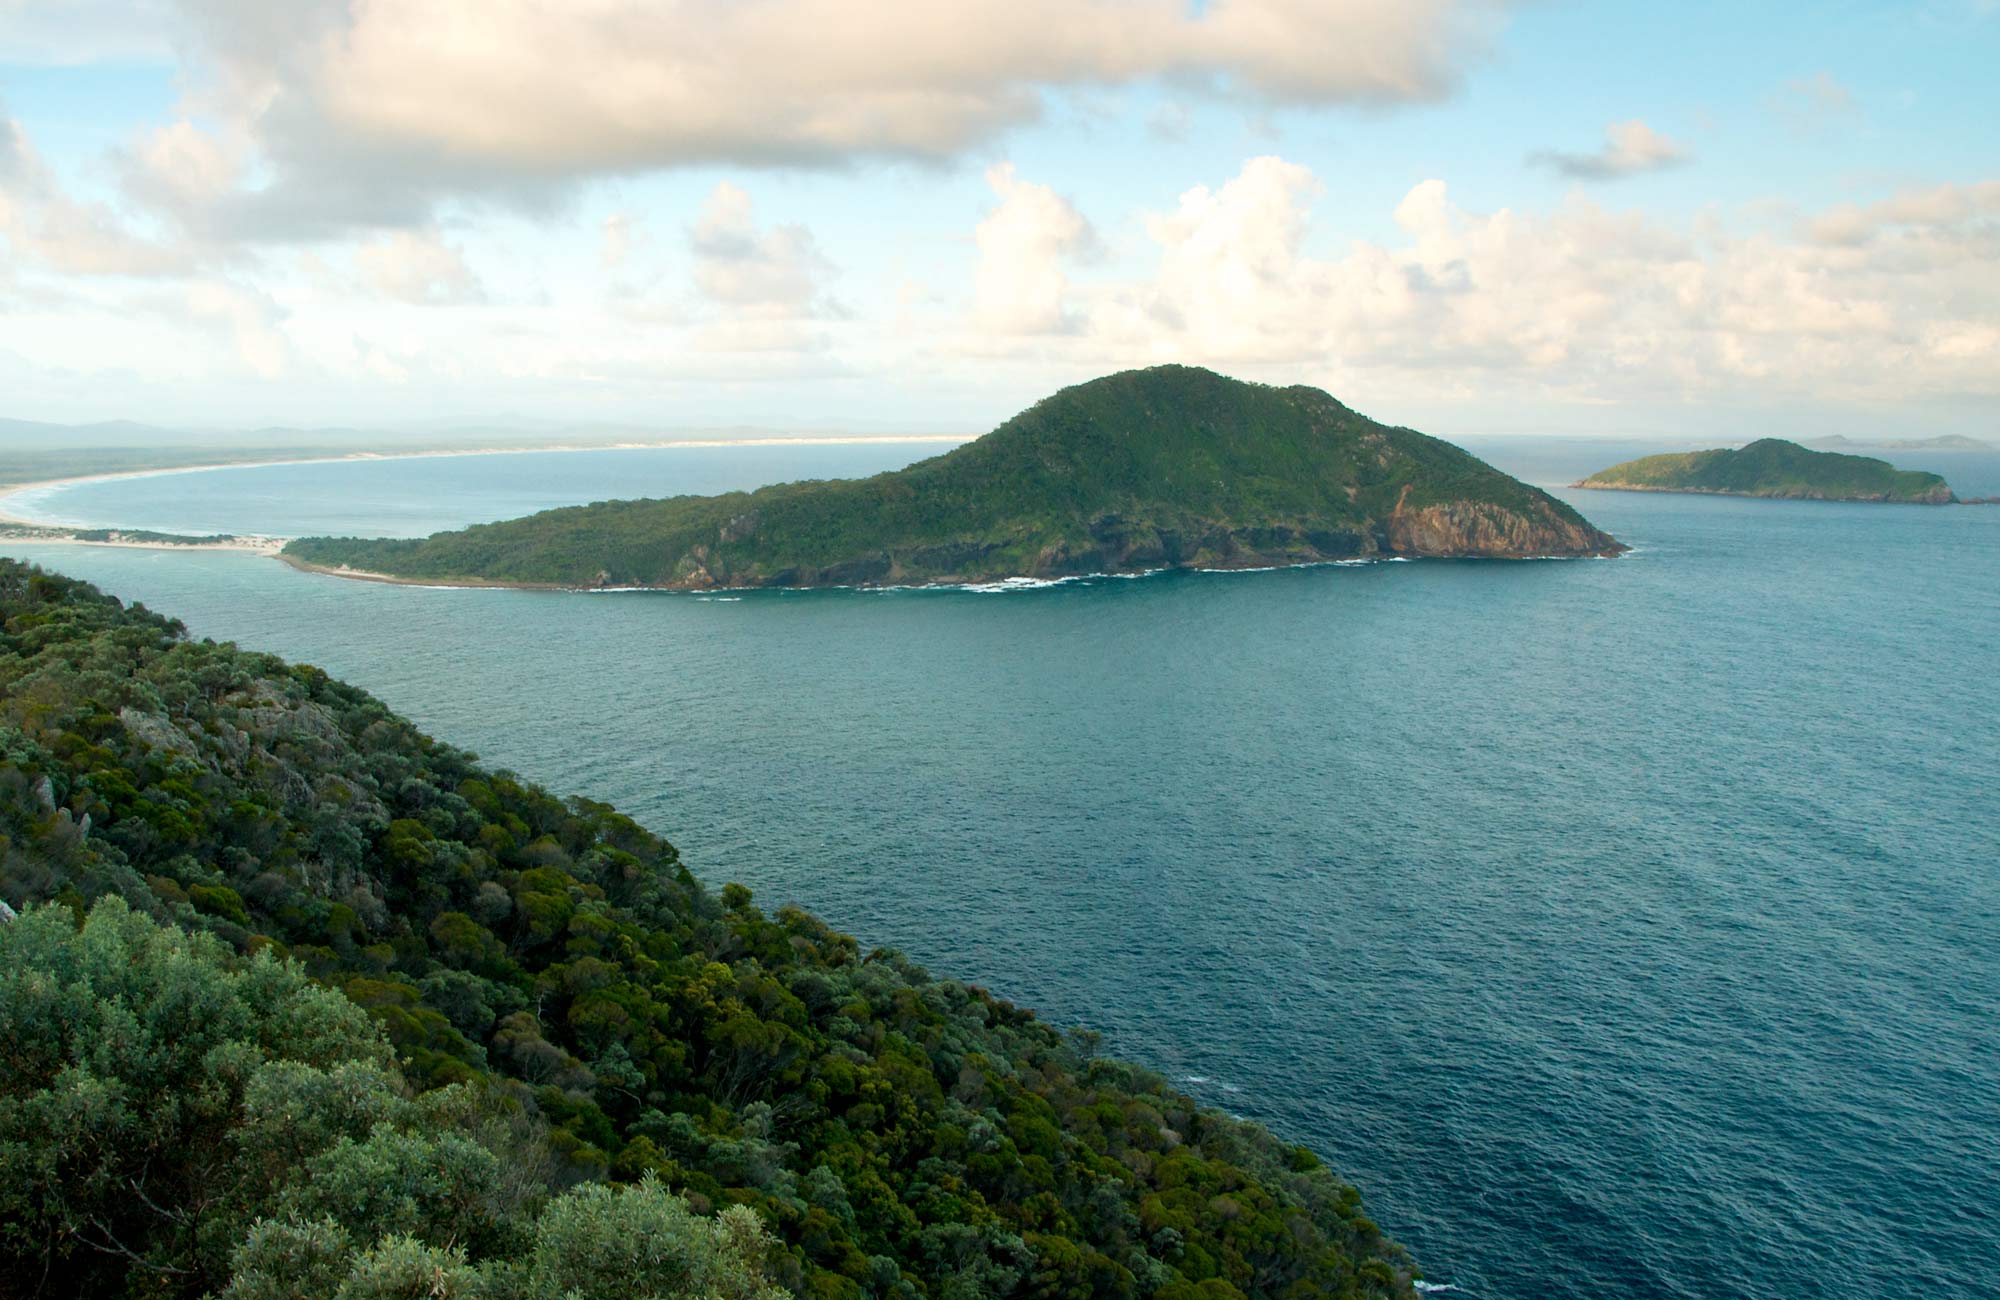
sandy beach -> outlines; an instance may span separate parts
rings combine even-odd
[[[39,545],[62,545],[159,550],[225,550],[278,555],[289,538],[231,537],[226,540],[174,542],[159,540],[95,539],[83,538],[58,530],[43,532],[8,531],[5,523],[0,523],[0,547],[11,540]],[[39,530],[41,525],[29,525]]]
[[[413,460],[461,457],[652,449],[881,444],[924,444],[957,445],[970,440],[970,435],[915,434],[907,435],[785,435],[732,439],[689,439],[552,445],[443,448],[404,452],[359,451],[339,456],[287,457],[117,471],[0,485],[0,540],[32,541],[37,543],[153,549],[225,549],[278,555],[290,536],[233,536],[225,540],[176,542],[134,539],[90,540],[73,535],[81,531],[125,531],[115,524],[76,525],[39,518],[19,505],[17,498],[29,493],[98,482],[289,465],[331,464],[358,461]]]
[[[470,580],[446,581],[402,576],[342,566],[323,565],[282,553],[281,548],[270,552],[285,565],[301,572],[338,578],[391,585],[419,587],[443,590],[470,589],[538,590],[556,591],[577,589],[560,584]]]

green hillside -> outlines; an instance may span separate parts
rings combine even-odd
[[[311,667],[188,637],[178,624],[68,579],[0,560],[0,901],[0,980],[0,1296],[449,1297],[530,1300],[696,1297],[1048,1297],[1194,1300],[1411,1295],[1411,1264],[1313,1153],[1211,1109],[976,986],[934,978],[893,951],[869,951],[796,908],[765,913],[739,884],[711,894],[665,842],[601,802],[559,798],[421,733],[366,694]]]
[[[1722,449],[1650,456],[1608,468],[1581,480],[1576,487],[1723,494],[1773,498],[1947,504],[1956,499],[1940,475],[1898,469],[1880,459],[1808,449],[1790,441],[1766,438],[1734,450]]]
[[[721,496],[606,502],[411,540],[301,539],[285,548],[293,562],[435,581],[686,588],[947,582],[1134,571],[1175,566],[1229,568],[1390,555],[1518,557],[1615,553],[1623,548],[1564,504],[1438,439],[1370,421],[1315,388],[1256,386],[1185,366],[1126,372],[1063,390],[964,447],[896,472],[861,480],[793,483]]]

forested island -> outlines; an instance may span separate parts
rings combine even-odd
[[[1719,449],[1649,456],[1604,469],[1572,485],[1579,488],[1691,493],[1806,500],[1950,504],[1957,499],[1943,477],[1928,472],[1900,470],[1884,460],[1826,451],[1815,451],[1783,439],[1765,438],[1738,449]]]
[[[791,906],[767,914],[739,884],[711,893],[663,840],[601,802],[561,798],[423,734],[365,693],[308,666],[189,637],[178,623],[54,574],[0,559],[0,1172],[0,1295],[493,1300],[1090,1297],[1214,1300],[1412,1295],[1413,1264],[1312,1152],[1213,1110],[976,986],[934,978],[892,950],[871,950]]]
[[[1187,567],[1226,569],[1398,556],[1514,558],[1613,555],[1626,549],[1561,501],[1501,473],[1450,443],[1369,420],[1316,388],[1255,385],[1184,365],[1119,373],[1060,391],[970,444],[904,469],[864,479],[792,483],[718,496],[603,502],[409,540],[310,538],[290,542],[283,555],[300,566],[408,580],[481,584],[690,589],[984,582]]]

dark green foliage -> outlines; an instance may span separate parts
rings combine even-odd
[[[600,1177],[683,1194],[697,1217],[738,1205],[756,1214],[780,1243],[772,1275],[801,1296],[1375,1296],[1408,1293],[1408,1259],[1361,1214],[1358,1196],[1307,1154],[1252,1126],[1200,1108],[1152,1074],[1092,1057],[1031,1014],[965,984],[931,978],[893,952],[867,952],[812,917],[790,908],[768,915],[735,885],[711,896],[669,845],[602,803],[566,802],[419,733],[363,693],[316,669],[188,638],[175,623],[102,596],[92,587],[0,560],[0,898],[19,906],[114,898],[243,954],[285,955],[361,1009],[393,1047],[397,1088],[445,1089],[392,1103],[336,1086],[339,1071],[388,1068],[368,1040],[346,1055],[266,1044],[226,1086],[202,1084],[207,1056],[154,1086],[148,1104],[130,1112],[146,1141],[191,1124],[243,1128],[259,1087],[278,1090],[301,1118],[281,1131],[250,1124],[265,1143],[255,1161],[203,1140],[231,1179],[293,1169],[306,1180],[241,1198],[277,1226],[252,1234],[248,1208],[216,1221],[196,1243],[161,1246],[185,1273],[153,1273],[147,1288],[130,1281],[139,1264],[93,1251],[91,1264],[161,1295],[196,1295],[235,1241],[256,1258],[321,1266],[355,1294],[399,1294],[397,1278],[436,1275],[439,1285],[500,1287],[493,1263],[532,1256],[530,1211],[539,1189]],[[48,1085],[60,1063],[29,1061],[26,1084],[0,1080],[6,1105]],[[37,1270],[56,1238],[23,1228],[6,1249]],[[68,1228],[63,1261],[81,1260],[83,1228]],[[73,1185],[110,1188],[131,1171],[117,1168]],[[276,979],[268,959],[230,977]],[[549,1281],[584,1291],[599,1284],[568,1275]]]
[[[157,925],[113,899],[100,903],[81,932],[68,909],[43,907],[0,928],[0,1017],[9,1047],[0,1058],[0,1248],[10,1260],[0,1293],[80,1295],[111,1291],[133,1269],[184,1294],[223,1281],[229,1250],[249,1225],[244,1207],[269,1201],[292,1156],[337,1129],[362,1130],[395,1098],[389,1047],[359,1009],[266,954],[231,970],[216,938]],[[314,1134],[289,1130],[282,1117],[305,1077],[338,1079],[348,1104],[313,1115]]]
[[[224,1284],[226,1300],[473,1296],[496,1300],[558,1300],[607,1291],[579,1285],[570,1254],[584,1250],[639,1300],[777,1300],[763,1270],[771,1246],[756,1214],[739,1206],[716,1219],[698,1216],[654,1180],[626,1190],[592,1185],[558,1194],[544,1133],[506,1086],[456,1084],[412,1098],[378,1027],[358,1008],[267,951],[239,961],[216,938],[152,922],[114,897],[100,900],[82,924],[68,907],[46,904],[0,926],[0,1020],[13,1034],[0,1069],[0,1296],[200,1295]],[[645,1234],[618,1253],[606,1243],[629,1231]]]
[[[1811,450],[1789,441],[1767,437],[1739,448],[1650,456],[1615,466],[1583,479],[1577,486],[1722,494],[1776,498],[1945,504],[1956,500],[1944,479],[1932,473],[1898,470],[1882,459]]]
[[[1246,384],[1198,368],[1166,366],[1123,373],[1061,391],[967,446],[903,470],[863,480],[795,483],[721,496],[604,502],[412,540],[300,539],[285,549],[297,561],[419,578],[568,585],[797,586],[985,580],[1020,575],[1044,577],[1177,566],[1234,567],[1399,554],[1475,555],[1596,554],[1622,549],[1560,501],[1500,473],[1452,444],[1368,420],[1317,389]]]

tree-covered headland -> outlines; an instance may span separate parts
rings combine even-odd
[[[602,803],[560,798],[424,735],[366,694],[314,668],[187,636],[178,623],[54,574],[0,560],[0,895],[16,915],[0,924],[0,1297],[520,1297],[1156,1297],[1160,1300],[1409,1295],[1412,1263],[1362,1212],[1358,1195],[1308,1151],[1210,1109],[977,987],[933,978],[891,950],[871,951],[793,907],[767,914],[738,884],[711,893],[664,841]]]

